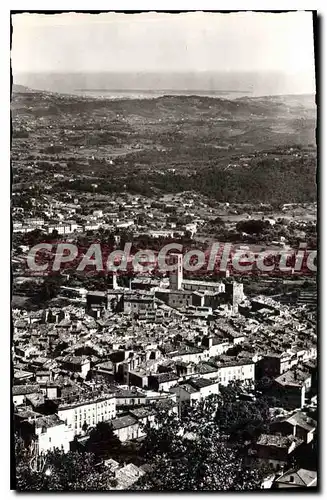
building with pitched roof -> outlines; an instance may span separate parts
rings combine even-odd
[[[278,489],[283,488],[298,488],[317,487],[317,473],[316,471],[300,468],[294,468],[288,470],[274,481],[273,487]]]

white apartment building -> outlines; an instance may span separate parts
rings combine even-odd
[[[38,455],[39,454],[47,452],[56,448],[61,449],[66,453],[70,450],[70,442],[74,439],[74,434],[73,430],[68,428],[63,421],[60,420],[57,415],[49,415],[37,419],[35,424],[36,446]]]
[[[63,223],[65,222],[57,224],[52,224],[47,227],[48,234],[51,234],[54,230],[58,232],[58,234],[68,234],[73,233],[76,229],[77,231],[78,225],[75,223]]]
[[[249,361],[247,362],[238,362],[240,363],[222,365],[218,367],[218,379],[220,384],[228,386],[229,382],[237,380],[243,382],[248,381],[253,384],[255,380],[255,364]]]
[[[170,393],[171,392],[176,394],[179,402],[187,402],[191,404],[204,399],[211,395],[215,395],[219,394],[219,385],[218,381],[214,380],[198,379],[193,379],[179,385],[175,387],[170,389]]]
[[[115,395],[112,394],[108,395],[104,395],[86,400],[79,400],[69,403],[63,403],[58,406],[58,417],[67,425],[68,429],[73,430],[74,434],[80,434],[82,431],[85,424],[89,427],[97,425],[100,421],[109,421],[116,417],[116,399]]]

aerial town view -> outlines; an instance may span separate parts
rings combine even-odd
[[[12,488],[21,491],[234,491],[318,488],[319,476],[317,329],[317,166],[315,78],[312,11],[274,14],[250,12],[224,14],[199,12],[171,14],[157,12],[137,14],[12,14],[11,184],[11,299]]]

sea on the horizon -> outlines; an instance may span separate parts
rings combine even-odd
[[[151,99],[161,97],[166,95],[181,96],[189,96],[194,95],[198,96],[231,99],[242,97],[250,97],[254,95],[249,91],[238,91],[218,90],[214,91],[198,90],[172,90],[168,89],[160,90],[122,90],[100,89],[85,89],[75,89],[69,93],[71,94],[88,97],[93,97],[115,99]]]

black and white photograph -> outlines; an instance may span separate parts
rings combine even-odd
[[[319,26],[317,10],[277,11],[66,11],[10,11],[10,104],[11,333],[10,346],[11,489],[21,492],[177,492],[318,491],[320,485],[319,356],[318,258],[319,98],[317,46]]]

